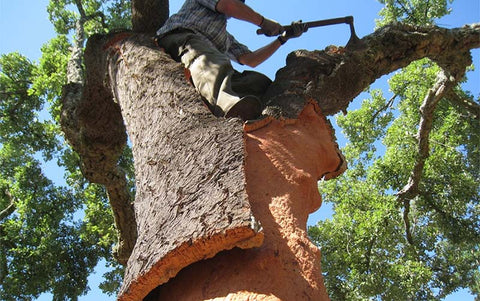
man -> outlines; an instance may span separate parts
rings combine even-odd
[[[220,117],[241,117],[244,121],[258,118],[263,108],[260,98],[271,83],[270,79],[264,75],[257,72],[247,71],[241,74],[233,69],[230,60],[252,67],[255,67],[267,59],[276,51],[290,38],[299,36],[306,30],[301,23],[292,23],[294,29],[286,33],[281,25],[275,21],[265,18],[246,5],[243,0],[187,0],[177,14],[172,15],[157,32],[157,41],[174,59],[183,63],[190,71],[194,86],[205,99],[213,114]],[[240,43],[230,34],[226,30],[227,20],[231,17],[258,25],[266,36],[279,36],[275,41],[253,52],[244,45]]]

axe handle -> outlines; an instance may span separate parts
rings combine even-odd
[[[324,26],[338,24],[346,23],[347,24],[353,24],[353,16],[349,16],[345,17],[337,18],[321,20],[317,21],[313,21],[304,23],[307,27],[308,28]],[[291,25],[287,25],[282,27],[287,31],[291,28]],[[263,29],[259,29],[255,32],[258,34],[263,34]]]

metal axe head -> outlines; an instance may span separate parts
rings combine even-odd
[[[351,35],[349,40],[346,45],[345,48],[349,50],[361,50],[366,48],[366,46],[364,42],[360,40],[356,34],[354,26],[353,18],[354,17],[350,16],[346,18],[346,23],[349,24],[350,28]]]

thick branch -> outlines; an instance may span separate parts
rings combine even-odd
[[[115,249],[114,254],[120,263],[126,264],[134,246],[137,235],[136,231],[135,216],[132,203],[132,197],[128,190],[124,172],[116,165],[126,143],[126,134],[118,105],[112,101],[113,97],[109,92],[102,89],[94,90],[95,98],[83,94],[84,85],[82,65],[83,61],[83,22],[77,21],[77,38],[68,67],[67,74],[68,85],[63,86],[61,122],[62,128],[74,150],[80,155],[82,172],[89,181],[105,185],[114,214],[116,228],[118,232],[118,243]],[[99,69],[103,66],[101,62],[95,61],[93,65],[98,64]]]
[[[397,194],[400,199],[413,199],[418,193],[418,186],[423,173],[425,162],[429,155],[429,137],[432,127],[435,109],[439,101],[456,85],[457,81],[444,70],[438,74],[436,83],[432,89],[428,92],[420,109],[421,113],[421,118],[417,135],[418,143],[418,149],[417,158],[412,173],[406,186]]]
[[[416,60],[427,57],[436,62],[456,78],[464,74],[466,66],[471,65],[470,49],[480,47],[480,24],[469,25],[461,28],[447,29],[436,27],[423,27],[401,24],[393,24],[380,29],[360,40],[367,46],[360,50],[352,51],[334,47],[330,47],[323,51],[313,51],[299,50],[292,53],[288,56],[286,66],[277,72],[276,79],[264,97],[271,102],[265,113],[278,117],[295,118],[304,106],[305,99],[313,99],[317,101],[325,114],[334,114],[340,111],[345,111],[351,101],[373,82],[382,76],[405,66]],[[289,96],[285,97],[286,90]]]
[[[80,20],[76,20],[76,26],[75,35],[76,37],[73,44],[71,56],[67,64],[67,83],[74,83],[83,85],[83,66],[82,68],[83,60],[83,55],[84,33],[83,22]]]
[[[85,177],[91,182],[105,185],[114,214],[115,223],[118,234],[118,243],[114,251],[114,255],[120,263],[125,265],[131,253],[137,236],[135,218],[132,202],[132,197],[129,192],[124,172],[116,165],[126,143],[126,135],[118,106],[113,102],[111,93],[100,88],[94,92],[98,98],[92,99],[84,95],[84,75],[83,71],[84,55],[83,46],[85,41],[84,26],[85,22],[98,15],[87,16],[80,1],[75,1],[80,17],[76,23],[75,38],[71,56],[67,68],[67,85],[63,86],[61,122],[62,128],[74,150],[80,155],[82,171]],[[101,62],[95,60],[94,64],[99,64],[97,68],[103,66]]]
[[[395,24],[382,28],[361,40],[366,47],[360,50],[352,51],[331,47],[323,51],[310,51],[301,50],[291,53],[287,59],[287,66],[279,71],[275,80],[265,97],[270,103],[264,113],[278,117],[295,118],[304,106],[305,99],[315,99],[326,114],[333,114],[340,111],[345,111],[351,101],[379,77],[406,66],[416,60],[427,57],[438,63],[444,70],[439,76],[437,83],[426,98],[422,107],[422,120],[418,135],[419,141],[418,157],[411,178],[399,196],[404,203],[404,217],[407,240],[413,244],[409,218],[410,205],[409,200],[416,195],[426,159],[428,155],[428,136],[432,126],[433,112],[437,103],[464,74],[466,69],[471,63],[470,49],[480,47],[480,23],[454,29],[447,29],[436,27],[422,27],[400,24]]]
[[[118,244],[114,253],[120,263],[125,264],[132,251],[137,236],[132,199],[127,187],[124,172],[116,165],[126,143],[127,137],[118,105],[113,100],[113,95],[104,86],[102,79],[105,73],[104,68],[104,62],[95,55],[86,55],[86,66],[93,75],[87,79],[86,85],[96,87],[85,92],[82,84],[72,83],[64,87],[63,102],[61,120],[62,128],[73,149],[80,155],[82,172],[89,181],[100,184],[105,185],[114,214],[116,228],[118,232]]]
[[[407,241],[410,245],[414,245],[414,243],[411,229],[411,225],[409,216],[410,212],[410,200],[407,200],[407,199],[403,201],[404,210],[403,214],[403,218],[405,229],[405,234]]]

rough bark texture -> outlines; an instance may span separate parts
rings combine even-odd
[[[318,105],[310,102],[296,120],[272,121],[264,127],[247,133],[246,150],[248,155],[246,164],[247,190],[254,214],[261,221],[264,228],[265,240],[261,247],[245,250],[238,249],[222,253],[211,259],[197,263],[185,269],[174,279],[152,292],[146,301],[163,300],[266,300],[270,301],[287,300],[329,300],[324,284],[320,268],[320,251],[308,238],[306,228],[308,215],[318,209],[322,203],[318,190],[317,181],[322,178],[336,176],[345,170],[331,127],[319,110]]]
[[[450,76],[449,72],[442,70],[437,76],[437,80],[434,86],[427,94],[420,108],[421,118],[419,125],[418,132],[416,136],[418,141],[418,150],[414,167],[407,183],[404,187],[397,195],[398,199],[403,202],[404,208],[404,212],[403,217],[405,225],[406,237],[408,242],[413,245],[414,243],[410,227],[409,215],[410,209],[410,201],[414,199],[419,193],[419,185],[422,177],[425,164],[430,152],[430,146],[429,139],[433,124],[434,118],[434,113],[438,103],[449,91],[455,87],[463,73],[459,73],[457,78]]]
[[[100,184],[105,185],[114,214],[119,240],[115,250],[115,258],[125,265],[134,246],[137,234],[134,213],[130,193],[127,188],[125,174],[117,165],[118,160],[126,144],[127,137],[119,106],[113,100],[112,93],[103,84],[102,78],[105,74],[103,58],[96,53],[88,52],[87,48],[85,55],[85,64],[88,68],[89,75],[85,81],[86,90],[82,83],[72,82],[64,87],[62,97],[63,103],[61,120],[62,128],[68,140],[72,146],[81,157],[81,168],[84,175],[89,181]]]
[[[213,256],[220,251],[236,247],[251,247],[260,245],[263,237],[258,224],[253,217],[247,199],[244,168],[245,156],[242,123],[238,120],[217,119],[210,113],[196,93],[183,77],[183,67],[153,45],[152,40],[144,36],[134,35],[122,35],[112,39],[100,37],[91,40],[87,46],[88,53],[104,53],[102,63],[98,62],[94,66],[103,66],[103,78],[97,78],[97,87],[90,85],[87,90],[97,91],[107,83],[114,93],[114,98],[120,105],[133,148],[136,177],[136,196],[135,207],[138,237],[127,267],[124,286],[120,294],[120,300],[140,300],[158,285],[166,281],[191,263]]]
[[[169,0],[132,0],[132,23],[133,31],[141,33],[153,33],[161,27],[161,26],[169,16]]]
[[[350,102],[374,81],[384,75],[406,66],[413,61],[427,57],[438,63],[455,77],[465,72],[465,67],[471,64],[470,49],[480,47],[480,24],[474,24],[452,30],[436,27],[424,27],[402,24],[395,24],[384,27],[361,39],[366,47],[358,51],[347,51],[341,48],[329,47],[324,51],[313,51],[299,50],[292,53],[288,56],[286,66],[278,71],[274,82],[265,97],[271,103],[265,112],[269,115],[288,118],[295,118],[303,108],[306,100],[311,99],[317,101],[325,114],[330,115],[346,110]]]
[[[283,141],[272,133],[303,124],[301,112],[306,112],[312,101],[327,115],[346,109],[351,100],[376,79],[423,57],[430,57],[456,78],[471,61],[469,49],[480,46],[480,24],[452,30],[396,25],[388,26],[362,39],[367,48],[357,51],[346,51],[341,48],[330,47],[324,51],[296,51],[288,57],[286,67],[280,70],[266,97],[269,105],[263,113],[284,121],[273,121],[266,126],[245,136],[241,123],[237,120],[217,119],[210,114],[192,87],[184,81],[182,67],[153,46],[152,39],[139,35],[91,38],[87,47],[87,81],[82,102],[74,106],[64,105],[65,116],[75,116],[79,121],[70,121],[72,135],[78,143],[86,175],[90,180],[112,186],[121,182],[115,161],[125,141],[124,119],[132,142],[135,161],[137,194],[135,204],[136,219],[126,215],[123,228],[139,235],[129,261],[119,300],[140,300],[153,289],[175,275],[190,264],[236,246],[246,248],[260,245],[263,237],[252,214],[262,216],[259,221],[265,225],[265,243],[262,247],[246,251],[231,250],[208,262],[217,267],[230,264],[244,276],[248,272],[241,267],[248,261],[255,280],[246,281],[244,286],[229,272],[230,280],[224,280],[232,289],[229,293],[212,283],[216,278],[206,283],[212,290],[203,299],[245,298],[294,300],[324,298],[325,294],[319,278],[319,270],[308,269],[318,263],[318,256],[305,239],[306,214],[319,204],[318,192],[314,195],[312,183],[321,175],[322,168],[302,167],[301,159],[318,153],[317,149],[292,155],[289,140]],[[306,290],[303,296],[285,290],[273,293],[267,283],[278,279],[277,286],[290,277],[285,271],[268,269],[282,264],[294,275],[295,283]],[[262,157],[267,173],[254,171],[246,153]],[[276,176],[284,183],[275,186],[275,191],[263,191],[259,186],[267,188]],[[295,239],[271,244],[272,230],[279,238],[291,237]],[[214,276],[215,272],[208,270],[197,275]],[[324,162],[317,155],[311,162]],[[302,256],[313,261],[301,263]],[[277,258],[278,250],[286,260]],[[301,203],[301,199],[310,200],[310,204]],[[245,290],[244,297],[234,295]],[[135,236],[131,236],[130,244],[135,243]],[[300,178],[288,172],[299,172]],[[302,132],[293,127],[291,133]],[[266,141],[278,141],[269,146]],[[247,157],[247,170],[243,166]],[[330,167],[321,166],[331,172]],[[238,260],[232,264],[229,259]]]
[[[72,52],[67,67],[67,83],[63,88],[62,102],[61,125],[67,139],[81,158],[81,168],[84,175],[89,181],[105,185],[114,216],[118,237],[118,242],[114,249],[114,256],[120,263],[125,265],[132,251],[137,235],[131,193],[127,188],[126,175],[117,165],[118,158],[126,144],[126,135],[118,106],[112,102],[111,92],[95,83],[96,79],[101,78],[103,74],[94,74],[100,70],[94,67],[97,57],[93,55],[84,55],[83,49],[85,40],[84,27],[86,21],[99,16],[98,14],[87,15],[80,0],[74,0],[80,15],[75,25],[75,37]],[[84,57],[86,57],[91,74],[86,85],[93,86],[97,85],[98,90],[90,90],[84,95]]]

